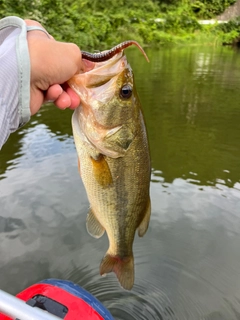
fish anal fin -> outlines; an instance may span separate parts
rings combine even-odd
[[[146,232],[147,231],[150,219],[151,211],[151,203],[150,198],[149,198],[145,213],[145,214],[142,221],[141,222],[138,228],[138,233],[139,237],[143,237]]]
[[[93,170],[94,176],[96,180],[101,186],[106,187],[110,185],[113,181],[111,173],[107,162],[105,158],[102,154],[99,154],[98,158],[96,159],[95,159],[91,157],[91,159]]]
[[[121,258],[122,257],[111,255],[107,253],[106,254],[101,263],[100,268],[100,274],[103,275],[110,272],[114,272],[116,275],[120,284],[123,288],[127,290],[131,290],[134,284],[134,262],[133,255]]]
[[[97,219],[94,214],[91,208],[90,207],[87,217],[86,224],[88,233],[92,236],[96,238],[99,238],[104,234],[105,230],[104,228]]]

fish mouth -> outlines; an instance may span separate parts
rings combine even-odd
[[[115,93],[116,82],[120,74],[124,71],[128,64],[126,57],[122,51],[108,60],[101,62],[96,62],[94,68],[84,73],[80,73],[72,77],[68,82],[69,86],[78,94],[81,100],[81,104],[86,105],[91,105],[92,101],[99,101],[105,103],[111,99]]]
[[[115,98],[119,96],[118,83],[122,81],[122,76],[125,72],[130,67],[123,52],[120,52],[108,60],[100,62],[96,62],[93,69],[84,73],[77,74],[68,81],[69,85],[79,96],[81,100],[81,104],[74,112],[72,119],[72,124],[76,134],[89,143],[101,153],[112,158],[116,158],[124,156],[126,152],[125,148],[117,147],[113,147],[111,142],[116,134],[122,129],[123,123],[119,122],[118,118],[114,118],[114,123],[110,124],[106,121],[108,112],[107,112],[106,108],[111,101],[115,101]],[[116,107],[114,102],[112,108]]]

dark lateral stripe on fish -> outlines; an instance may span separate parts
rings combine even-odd
[[[115,46],[111,49],[103,52],[95,53],[91,53],[84,51],[82,51],[82,58],[86,59],[93,62],[102,62],[107,60],[111,58],[118,53],[122,51],[126,48],[132,45],[134,45],[138,47],[139,49],[143,54],[147,61],[148,63],[149,61],[147,55],[139,43],[133,40],[129,40],[124,42],[123,42]]]

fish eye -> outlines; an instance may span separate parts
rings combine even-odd
[[[124,99],[127,99],[131,97],[132,95],[132,87],[128,84],[124,85],[120,90],[120,97]]]

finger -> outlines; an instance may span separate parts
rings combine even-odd
[[[65,90],[69,96],[71,101],[71,105],[68,107],[73,110],[79,106],[80,104],[80,97],[69,87],[68,86]]]
[[[30,93],[30,105],[31,115],[35,115],[33,114],[37,113],[44,101],[44,93],[36,88],[37,87],[31,86]]]
[[[45,102],[48,102],[57,100],[59,96],[63,93],[63,89],[59,84],[55,84],[51,86],[50,86],[45,95]]]
[[[64,91],[63,91],[61,95],[54,101],[54,103],[58,108],[63,110],[69,107],[70,107],[71,103],[71,100],[68,94]]]

